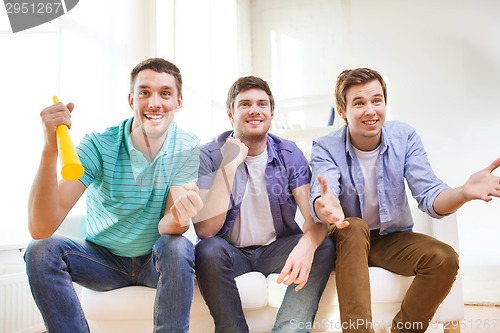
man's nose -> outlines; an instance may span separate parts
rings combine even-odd
[[[249,113],[252,114],[259,114],[260,112],[260,110],[256,103],[253,103],[250,107]]]
[[[365,114],[373,114],[375,113],[375,109],[373,105],[371,103],[367,103],[365,107]]]
[[[149,100],[149,108],[156,109],[160,108],[161,105],[159,96],[156,94],[152,94]]]

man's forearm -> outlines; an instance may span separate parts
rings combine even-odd
[[[311,246],[314,246],[314,248],[318,248],[323,242],[328,232],[329,228],[328,224],[322,223],[317,223],[310,219],[306,220],[303,228],[304,234],[302,238],[306,241],[310,242]]]
[[[158,230],[161,236],[162,235],[166,234],[175,235],[181,235],[186,232],[189,228],[189,224],[186,226],[182,226],[177,223],[173,217],[173,213],[169,212],[159,221]]]
[[[43,151],[39,167],[31,188],[28,200],[28,228],[33,238],[44,238],[51,235],[60,223],[60,217],[58,213],[58,194],[57,171],[57,152]]]
[[[221,167],[216,173],[213,184],[210,190],[206,191],[200,191],[204,204],[203,208],[193,219],[197,233],[200,238],[205,238],[213,236],[217,234],[224,224],[227,212],[230,207],[230,200],[232,187],[236,173],[236,167],[229,164],[224,167]]]
[[[446,189],[441,192],[435,199],[433,204],[433,208],[436,213],[440,215],[444,215],[452,213],[458,209],[465,204],[467,200],[463,194],[463,185],[454,189]]]

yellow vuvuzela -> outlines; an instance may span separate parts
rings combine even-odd
[[[65,125],[59,125],[56,130],[56,134],[59,153],[60,160],[62,168],[61,173],[63,179],[68,180],[76,180],[82,177],[84,173],[84,169],[80,161],[79,157],[73,144],[70,136],[68,127]],[[53,103],[57,104],[59,101],[57,96],[53,96]]]

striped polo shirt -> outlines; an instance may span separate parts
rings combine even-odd
[[[130,134],[133,117],[124,121],[117,126],[108,128],[102,133],[88,133],[78,146],[77,151],[85,170],[84,174],[80,180],[87,188],[86,215],[87,240],[107,248],[116,255],[126,257],[134,257],[144,255],[150,252],[155,241],[159,238],[158,223],[164,214],[167,196],[170,186],[175,185],[181,186],[189,182],[196,182],[199,163],[199,138],[193,134],[178,128],[175,122],[171,124],[165,141],[160,151],[152,162],[148,163],[142,153],[133,147]]]

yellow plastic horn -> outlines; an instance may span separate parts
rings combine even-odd
[[[63,179],[71,181],[80,179],[84,173],[84,169],[80,161],[79,157],[73,144],[70,136],[68,127],[65,125],[59,125],[56,130],[56,134],[59,153],[61,165],[62,166],[61,173]],[[57,104],[59,101],[57,96],[53,96],[53,103]]]

